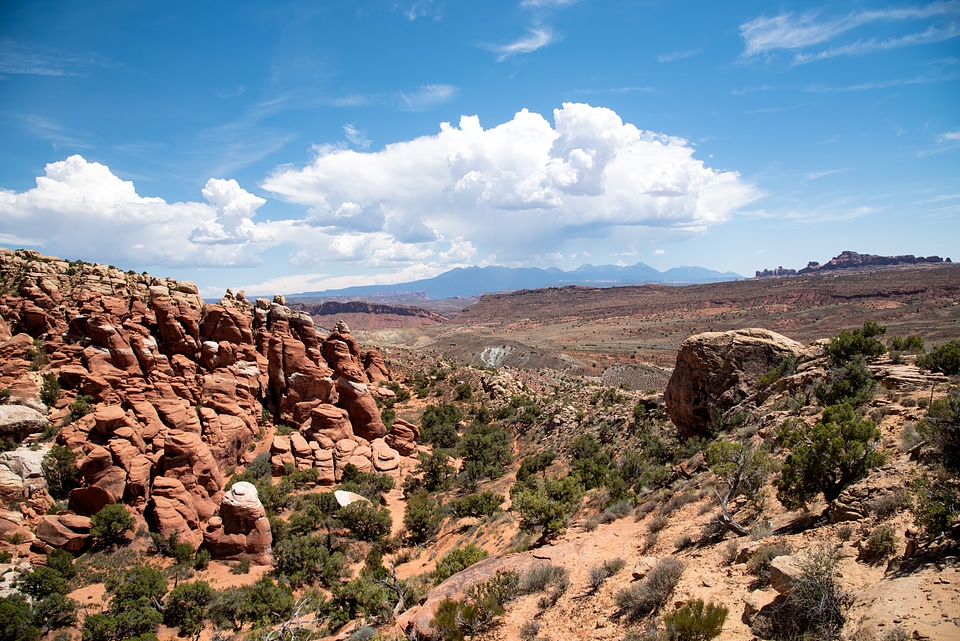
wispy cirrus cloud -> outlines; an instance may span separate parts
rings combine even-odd
[[[0,78],[4,75],[74,76],[83,76],[89,68],[112,66],[110,60],[96,53],[77,53],[41,47],[7,38],[0,38]]]
[[[824,17],[817,11],[809,11],[799,14],[788,12],[772,17],[761,16],[741,25],[740,32],[746,46],[741,58],[747,60],[758,56],[768,56],[780,51],[793,52],[793,64],[803,64],[837,56],[862,55],[901,47],[942,41],[960,35],[960,28],[955,21],[944,24],[910,25],[913,29],[909,33],[887,38],[868,38],[823,48],[818,51],[802,51],[825,45],[830,41],[861,27],[878,22],[918,21],[960,15],[960,1],[949,0],[920,6],[892,9],[855,11],[842,16]]]
[[[935,145],[931,148],[923,151],[919,154],[922,156],[937,154],[960,149],[960,130],[946,132],[939,134],[935,137]]]
[[[690,50],[670,52],[658,55],[656,60],[660,63],[666,63],[689,58],[693,57],[699,54],[701,50],[696,49]]]
[[[372,141],[368,138],[364,132],[356,128],[353,124],[348,123],[343,126],[344,133],[347,139],[350,143],[361,149],[368,149]]]
[[[577,3],[580,0],[522,0],[520,6],[524,8],[562,7]]]
[[[401,3],[396,3],[393,8],[396,11],[400,11],[409,21],[414,21],[420,18],[428,17],[437,20],[442,19],[443,13],[443,7],[442,3],[432,0],[415,0],[407,2]]]
[[[348,94],[341,96],[324,98],[318,101],[320,105],[344,108],[352,108],[377,105],[391,107],[406,111],[422,111],[447,102],[455,98],[460,89],[455,85],[440,83],[422,85],[404,90],[365,94]]]
[[[457,86],[446,84],[430,84],[421,86],[410,91],[397,93],[399,109],[410,111],[420,111],[428,109],[434,106],[448,102],[453,99],[457,92]]]
[[[536,27],[529,30],[527,35],[511,42],[501,45],[486,45],[487,49],[497,54],[497,61],[501,62],[511,58],[517,55],[532,53],[557,41],[558,37],[554,33],[549,27]]]

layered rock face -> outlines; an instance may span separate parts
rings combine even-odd
[[[755,392],[757,379],[777,366],[786,358],[800,359],[807,352],[803,345],[779,334],[765,329],[744,329],[724,332],[709,332],[690,337],[681,344],[675,367],[664,394],[664,400],[670,418],[677,427],[682,438],[697,436],[712,437],[715,424],[724,412]]]
[[[111,503],[124,502],[145,515],[154,530],[166,535],[178,530],[180,538],[194,544],[223,539],[211,548],[238,554],[229,514],[251,497],[223,494],[225,469],[250,463],[254,444],[268,410],[275,422],[295,428],[293,435],[274,439],[274,467],[280,472],[288,462],[297,468],[318,467],[323,482],[334,483],[348,462],[364,470],[392,471],[398,467],[401,454],[383,439],[387,435],[370,388],[390,377],[378,352],[362,350],[344,323],[326,338],[318,336],[310,316],[302,312],[292,312],[282,297],[249,301],[228,291],[219,304],[204,304],[194,284],[121,271],[111,267],[68,262],[27,251],[0,250],[0,319],[0,389],[11,390],[0,409],[0,430],[19,441],[48,426],[39,397],[43,372],[54,375],[64,391],[48,419],[66,423],[57,438],[77,455],[82,484],[69,494],[70,510],[87,517]],[[270,529],[247,535],[244,553],[254,558],[267,558]],[[415,451],[410,442],[416,428],[404,427],[392,442],[406,454]],[[71,402],[82,397],[94,412],[78,418]],[[211,538],[210,523],[218,518],[225,535]]]

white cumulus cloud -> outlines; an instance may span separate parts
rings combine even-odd
[[[48,164],[44,176],[36,178],[36,187],[21,193],[0,192],[0,235],[63,257],[92,256],[98,261],[127,265],[161,265],[175,267],[255,264],[258,250],[271,244],[266,237],[262,237],[251,218],[265,200],[245,191],[233,180],[210,179],[202,192],[208,202],[168,203],[161,198],[140,196],[132,183],[115,176],[107,166],[74,155],[65,160]]]
[[[584,239],[611,241],[630,235],[635,240],[654,228],[661,239],[664,235],[697,233],[726,220],[736,210],[760,195],[736,173],[712,170],[694,157],[694,150],[685,140],[638,129],[612,110],[583,104],[567,103],[553,112],[553,125],[541,115],[523,109],[507,122],[484,130],[477,116],[463,116],[457,126],[443,123],[438,134],[388,145],[382,150],[366,153],[334,147],[318,148],[315,160],[304,168],[281,167],[261,184],[264,189],[309,208],[310,216],[301,224],[324,234],[384,234],[402,243],[433,243],[448,239],[466,239],[481,256],[494,252],[505,261],[566,250]],[[342,256],[358,256],[363,244],[356,240],[334,250]]]

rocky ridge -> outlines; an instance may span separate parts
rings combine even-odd
[[[952,259],[938,256],[930,256],[926,257],[910,255],[886,256],[867,254],[862,254],[852,251],[845,251],[824,264],[814,261],[809,262],[807,266],[798,270],[780,267],[756,271],[755,278],[768,278],[832,272],[839,270],[851,270],[910,265],[937,265],[943,263],[950,263]]]
[[[396,472],[403,457],[415,451],[416,427],[408,424],[388,435],[374,397],[394,394],[380,385],[391,378],[379,352],[363,349],[342,322],[327,337],[319,336],[308,313],[292,311],[281,297],[251,301],[228,292],[218,304],[204,304],[194,284],[121,271],[111,267],[59,260],[29,251],[0,250],[0,389],[10,390],[1,411],[0,431],[28,441],[52,424],[63,424],[56,441],[77,454],[81,483],[69,493],[68,511],[44,516],[53,505],[46,492],[37,492],[30,473],[5,484],[7,497],[20,493],[22,519],[11,513],[0,514],[0,530],[39,523],[37,548],[59,545],[90,526],[84,519],[110,504],[124,503],[164,536],[174,531],[194,546],[204,542],[216,555],[265,559],[270,551],[270,533],[254,490],[224,492],[226,471],[252,463],[255,445],[267,422],[294,426],[290,435],[274,437],[270,450],[272,467],[318,468],[320,484],[334,484],[347,462],[367,471]],[[48,419],[40,397],[44,384],[43,373],[61,385]]]

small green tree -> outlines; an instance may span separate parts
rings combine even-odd
[[[442,406],[428,405],[422,414],[420,432],[422,441],[440,448],[452,448],[456,446],[459,440],[457,429],[459,422],[463,420],[462,414],[457,406],[452,404]]]
[[[882,464],[885,458],[877,450],[880,443],[880,431],[873,422],[859,417],[848,403],[828,407],[823,413],[821,420],[809,431],[802,425],[784,434],[784,445],[792,450],[783,464],[777,495],[781,503],[789,509],[802,507],[821,492],[829,503],[834,501],[846,486],[866,476],[869,470]]]
[[[419,490],[407,496],[407,503],[403,520],[407,535],[411,542],[417,544],[424,543],[436,534],[443,519],[444,515],[440,501],[425,490]]]
[[[215,592],[206,581],[197,581],[190,583],[183,583],[174,587],[167,596],[164,602],[164,623],[169,626],[178,627],[180,636],[195,636],[202,630],[207,616],[207,607],[213,599]]]
[[[355,501],[341,509],[337,514],[337,518],[349,531],[351,536],[361,541],[377,541],[385,536],[389,535],[392,523],[389,511],[384,508],[378,508],[364,501]]]
[[[438,585],[451,576],[484,559],[489,555],[486,551],[472,543],[470,543],[462,547],[455,549],[441,558],[437,565],[433,575],[433,581],[434,585]]]
[[[125,533],[133,530],[136,523],[123,504],[109,504],[91,518],[91,528],[90,533],[100,547],[116,547],[126,542]]]
[[[54,499],[65,499],[71,490],[78,486],[80,474],[77,465],[77,457],[69,447],[60,445],[53,445],[49,452],[42,459],[41,466],[50,494]]]
[[[61,386],[56,376],[51,373],[43,373],[39,396],[42,402],[49,407],[53,407],[60,397],[61,393]]]
[[[747,442],[714,441],[705,452],[707,464],[718,479],[714,492],[721,510],[717,520],[723,530],[731,529],[741,536],[748,534],[748,529],[732,518],[729,509],[729,502],[742,495],[756,505],[762,503],[764,485],[771,469],[769,458],[765,451],[752,448]]]
[[[583,492],[575,476],[567,476],[561,478],[549,477],[542,478],[531,477],[523,487],[515,486],[511,493],[513,507],[521,516],[521,529],[528,532],[539,531],[543,539],[548,539],[560,534],[565,530],[569,519],[578,509]]]
[[[847,362],[829,369],[825,380],[820,382],[815,386],[814,394],[821,406],[828,406],[843,403],[848,403],[854,406],[859,406],[863,405],[872,399],[877,389],[878,384],[867,366],[865,358],[861,355],[856,355]]]
[[[918,358],[917,363],[919,366],[932,371],[938,371],[947,375],[955,375],[960,374],[960,339],[955,339],[945,343],[934,347],[929,353]]]
[[[919,430],[934,448],[937,454],[936,462],[948,471],[955,474],[960,474],[960,387],[953,387],[944,398],[934,401],[928,409],[926,417],[919,425]]]
[[[882,355],[886,352],[886,347],[877,339],[886,332],[886,327],[880,325],[873,321],[866,321],[862,327],[851,331],[845,330],[832,339],[825,349],[826,354],[835,365],[841,365],[858,355],[870,358]]]

